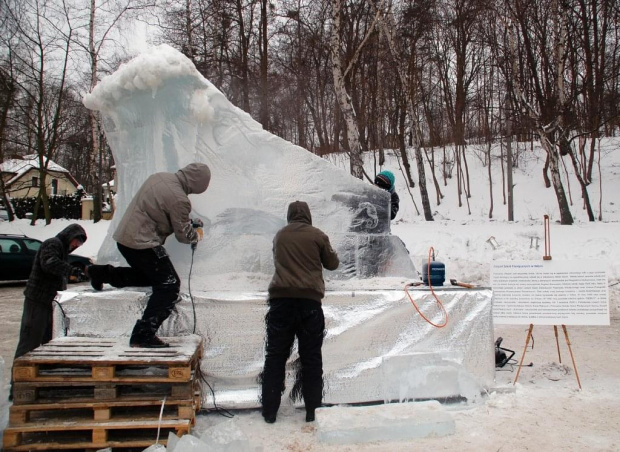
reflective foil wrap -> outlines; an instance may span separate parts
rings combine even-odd
[[[448,323],[444,328],[435,328],[417,312],[404,290],[329,291],[323,301],[327,332],[323,346],[324,388],[324,403],[330,404],[422,399],[433,398],[472,402],[486,389],[493,385],[495,368],[492,311],[492,293],[490,289],[436,288],[435,293],[447,311]],[[258,376],[263,367],[265,330],[264,318],[267,311],[266,293],[204,292],[193,296],[195,308],[195,332],[204,338],[204,354],[201,364],[202,371],[215,393],[217,406],[227,408],[248,408],[260,406]],[[136,320],[140,318],[149,293],[126,290],[107,290],[102,292],[61,293],[62,312],[56,305],[54,315],[54,335],[105,337],[129,336]],[[191,334],[194,329],[194,311],[190,298],[184,295],[157,334],[163,337]],[[427,288],[409,290],[411,297],[425,316],[435,324],[443,323],[444,317],[433,295]],[[293,384],[293,363],[298,356],[296,344],[287,364],[286,391],[283,402]],[[203,382],[203,401],[206,408],[213,407],[213,396]]]

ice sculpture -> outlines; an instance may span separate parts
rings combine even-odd
[[[388,193],[353,177],[313,154],[266,131],[245,112],[231,104],[219,90],[201,76],[189,59],[168,45],[160,45],[124,64],[113,74],[103,79],[83,100],[86,107],[102,112],[104,128],[115,159],[118,181],[117,210],[98,258],[99,262],[121,263],[122,259],[111,236],[134,193],[151,173],[163,171],[174,171],[193,161],[208,163],[213,177],[209,189],[201,195],[191,195],[195,214],[205,221],[205,238],[196,252],[193,270],[192,289],[221,289],[224,280],[235,280],[235,290],[265,290],[273,269],[271,249],[274,234],[285,222],[287,206],[293,200],[307,201],[312,211],[313,224],[327,232],[342,261],[340,268],[326,279],[365,278],[377,276],[415,277],[415,269],[402,242],[390,233]],[[189,247],[169,238],[166,246],[184,282],[191,262]]]

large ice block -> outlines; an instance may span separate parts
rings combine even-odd
[[[356,444],[385,441],[394,442],[429,437],[439,437],[454,434],[455,430],[455,422],[437,401],[390,404],[359,407],[340,407],[320,408],[316,411],[317,429],[317,435],[320,441],[329,444]]]
[[[231,104],[219,90],[200,75],[189,59],[169,46],[162,44],[124,64],[113,74],[104,78],[84,100],[86,107],[101,111],[106,135],[115,159],[118,181],[115,215],[98,257],[98,263],[124,263],[111,236],[132,197],[146,178],[157,171],[173,172],[194,161],[210,165],[212,175],[211,184],[205,193],[191,196],[195,216],[201,217],[205,223],[205,239],[200,243],[193,260],[192,288],[199,290],[223,289],[226,281],[234,280],[234,290],[266,290],[263,276],[273,273],[272,239],[278,229],[284,226],[288,203],[297,200],[307,201],[312,211],[313,224],[327,232],[343,263],[336,272],[325,272],[328,279],[364,278],[387,276],[418,277],[402,241],[390,235],[389,194],[366,181],[356,179],[325,160],[266,131],[245,112]],[[165,245],[185,285],[192,257],[189,247],[170,238]],[[242,279],[236,278],[238,274],[251,275]]]
[[[327,331],[322,349],[325,386],[324,403],[353,403],[436,398],[475,402],[480,392],[494,384],[495,371],[491,289],[435,289],[449,316],[448,324],[442,328],[434,328],[418,314],[402,290],[350,291],[328,292],[323,302]],[[201,361],[202,372],[214,390],[218,406],[229,408],[249,408],[259,406],[259,386],[257,378],[263,367],[265,330],[264,317],[267,311],[266,292],[205,292],[194,296],[195,311],[189,298],[184,296],[171,316],[161,327],[158,334],[163,337],[190,334],[194,330],[204,338],[204,355]],[[55,335],[63,335],[65,326],[68,336],[128,337],[146,302],[148,294],[141,291],[107,289],[102,292],[87,291],[69,296],[66,292],[61,303],[63,310],[55,309]],[[429,290],[420,289],[409,291],[426,317],[440,323],[442,314]],[[296,345],[287,365],[286,390],[292,387],[297,350]],[[204,406],[214,406],[210,390],[205,386],[203,393]]]

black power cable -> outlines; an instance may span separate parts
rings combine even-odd
[[[193,318],[193,334],[196,334],[197,319],[196,315],[195,304],[191,290],[191,276],[193,268],[194,256],[197,245],[196,243],[191,243],[191,249],[192,253],[188,278],[188,292],[192,306]],[[199,364],[196,371],[198,378],[206,384],[210,390],[212,395],[214,408],[217,413],[225,417],[230,418],[234,417],[234,415],[224,408],[218,407],[216,402],[214,390],[207,380],[203,373]],[[200,411],[208,412],[209,411],[205,409]]]

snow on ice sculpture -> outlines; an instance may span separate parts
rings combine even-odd
[[[246,113],[230,103],[220,91],[200,74],[190,60],[168,45],[160,45],[136,57],[102,80],[83,100],[86,107],[102,112],[104,129],[115,159],[118,181],[115,216],[98,257],[99,262],[124,263],[111,236],[132,197],[146,178],[157,171],[174,172],[192,162],[205,162],[211,167],[212,178],[208,190],[201,195],[190,195],[195,216],[201,217],[205,223],[205,237],[195,254],[192,286],[201,289],[220,289],[226,275],[235,279],[235,288],[241,290],[264,290],[273,270],[272,239],[278,229],[285,225],[288,203],[297,200],[307,201],[311,209],[313,224],[327,232],[342,261],[339,269],[326,275],[327,279],[366,278],[378,276],[415,277],[415,269],[401,240],[390,234],[389,194],[342,171],[323,159],[266,131]],[[189,272],[190,249],[170,238],[165,245],[183,281]],[[247,276],[240,282],[239,274]]]

